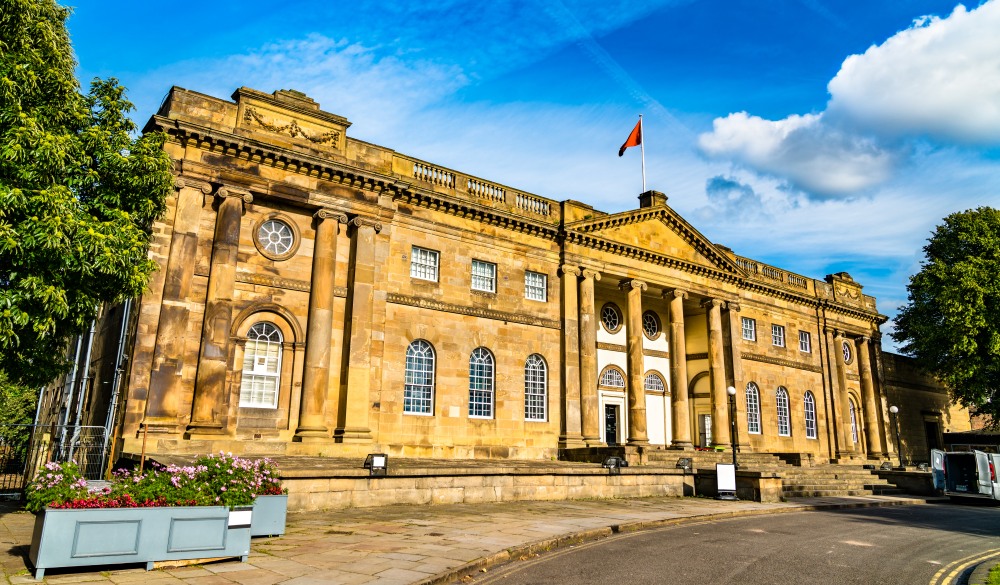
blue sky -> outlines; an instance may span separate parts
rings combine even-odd
[[[815,278],[846,270],[878,299],[880,311],[891,316],[906,299],[906,279],[919,268],[925,241],[944,215],[984,205],[1000,207],[1000,0],[960,5],[952,1],[725,0],[481,2],[438,0],[434,2],[320,2],[288,0],[279,5],[254,1],[175,2],[167,9],[153,2],[76,0],[69,26],[84,84],[93,77],[117,77],[129,90],[141,126],[173,84],[224,98],[242,85],[261,90],[299,89],[353,123],[348,134],[439,164],[551,198],[579,200],[611,213],[636,207],[641,184],[638,148],[619,159],[616,151],[643,113],[648,187],[665,192],[674,207],[709,238],[741,254]]]

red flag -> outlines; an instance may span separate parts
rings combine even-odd
[[[621,147],[618,154],[621,158],[627,148],[641,145],[642,141],[642,137],[641,118],[636,125],[625,142]]]

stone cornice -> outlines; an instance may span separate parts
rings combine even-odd
[[[236,282],[261,286],[308,292],[310,288],[310,282],[293,279],[273,277],[259,274],[241,271],[236,271]]]
[[[390,292],[387,296],[387,302],[394,304],[407,305],[427,309],[514,323],[556,329],[561,329],[561,325],[558,321],[533,317],[528,315],[460,305],[442,302],[434,299],[404,295]]]
[[[822,368],[816,365],[758,354],[746,353],[741,353],[741,358],[746,360],[753,361],[775,365],[791,368],[810,371],[817,373],[822,373]]]

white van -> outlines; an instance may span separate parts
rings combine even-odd
[[[1000,500],[1000,484],[997,473],[1000,463],[1000,454],[993,454],[980,451],[958,452],[946,452],[932,449],[931,454],[934,488],[943,490],[944,495],[952,497],[962,497]]]

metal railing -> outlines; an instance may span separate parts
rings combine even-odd
[[[95,480],[104,478],[107,463],[108,447],[104,426],[42,425],[0,425],[0,497],[20,498],[26,485],[32,480],[37,472],[49,461],[76,461],[85,478]]]

